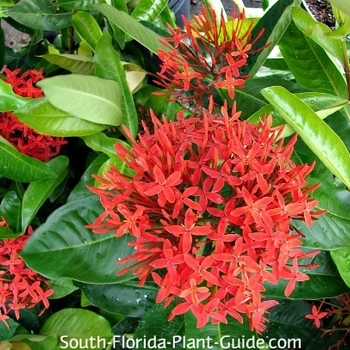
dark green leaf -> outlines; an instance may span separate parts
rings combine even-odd
[[[16,192],[12,190],[8,191],[2,199],[0,206],[0,218],[3,217],[6,221],[9,226],[15,230],[17,230],[14,232],[20,232],[20,220],[21,206],[21,202]]]
[[[38,160],[22,154],[18,151],[3,138],[0,135],[0,175],[4,176],[10,179],[21,182],[28,182],[35,181],[55,176],[55,175],[51,168],[46,164]]]
[[[115,233],[95,234],[84,226],[94,222],[101,209],[97,197],[90,195],[81,200],[71,201],[51,214],[45,223],[40,226],[32,235],[21,254],[28,266],[45,276],[54,279],[64,277],[88,283],[114,283],[131,279],[130,275],[117,276],[117,272],[126,266],[115,263],[123,257],[131,255],[133,250],[128,244],[130,239],[127,235],[116,240]]]
[[[311,39],[307,37],[293,24],[291,24],[282,39],[279,45],[282,54],[290,70],[299,84],[313,91],[322,92],[339,96],[343,99],[347,99],[348,94],[345,80],[342,74],[331,59],[324,50]]]
[[[62,29],[70,26],[71,22],[71,18],[72,14],[71,11],[65,12],[56,12],[56,6],[49,0],[21,0],[12,8],[5,13],[18,22],[24,25],[33,29],[50,31]]]
[[[7,323],[7,325],[6,326],[4,322],[0,322],[0,341],[8,340],[14,335],[16,330],[19,325],[19,324],[10,318],[6,321]]]
[[[155,20],[168,5],[168,0],[140,0],[137,4],[133,12],[132,12],[131,16],[139,21],[143,21],[153,23]]]
[[[22,229],[24,232],[38,211],[57,186],[63,181],[66,176],[67,172],[67,168],[69,163],[69,159],[64,156],[59,156],[52,159],[48,164],[52,169],[55,172],[56,176],[52,178],[42,180],[30,183],[25,192],[23,196],[22,203]]]
[[[102,0],[58,0],[56,4],[57,6],[58,7],[63,8],[69,10],[93,10],[95,4],[105,2]]]
[[[60,279],[52,280],[50,282],[50,288],[54,289],[54,294],[50,296],[50,299],[59,299],[70,294],[79,288],[74,285],[72,280],[68,278],[58,278]]]
[[[14,115],[23,123],[31,127],[40,133],[53,136],[62,137],[92,135],[105,129],[106,125],[91,122],[71,115],[55,107],[45,98],[40,98],[32,101],[14,112]]]
[[[107,284],[103,285],[91,284],[86,284],[75,282],[75,284],[83,291],[85,296],[92,305],[104,309],[109,312],[130,317],[141,317],[149,307],[153,305],[158,288],[151,284],[147,284],[141,287],[137,286],[137,282],[130,281],[119,284]]]
[[[96,50],[94,58],[94,63],[97,77],[112,80],[118,83],[122,89],[123,93],[121,97],[121,105],[122,117],[121,124],[125,125],[135,137],[138,130],[138,117],[135,106],[135,103],[126,79],[124,68],[120,60],[120,56],[114,49],[112,45],[111,38],[107,31],[103,35],[96,45]]]
[[[95,6],[97,10],[101,12],[105,16],[114,24],[121,29],[131,37],[137,41],[152,52],[156,54],[159,49],[167,50],[164,45],[160,44],[159,40],[161,37],[157,34],[148,28],[144,26],[125,12],[116,9],[107,4],[99,4]]]

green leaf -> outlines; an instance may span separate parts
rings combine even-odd
[[[312,194],[313,198],[319,201],[316,210],[327,210],[326,214],[322,215],[318,219],[313,221],[312,227],[308,227],[303,221],[294,221],[293,225],[304,234],[303,243],[304,246],[312,249],[333,250],[349,247],[350,245],[350,235],[347,233],[350,232],[350,219],[348,214],[350,211],[350,195],[349,191],[342,187],[337,186],[335,183],[329,183],[326,181],[322,181],[319,188]],[[313,179],[311,183],[318,182],[317,179]]]
[[[76,74],[89,75],[93,75],[94,71],[93,62],[91,57],[73,54],[46,54],[42,57],[49,62],[69,71]]]
[[[75,117],[55,107],[45,98],[38,98],[28,103],[24,106],[13,113],[21,122],[31,127],[38,132],[47,135],[60,137],[79,136],[84,136],[94,134],[103,130],[107,127],[106,126],[81,119],[82,118]]]
[[[125,12],[118,10],[107,4],[99,4],[94,7],[99,11],[105,16],[115,25],[152,52],[156,54],[160,48],[165,51],[168,49],[158,41],[163,38],[148,28],[144,26]]]
[[[154,348],[178,349],[183,348],[180,344],[176,344],[174,340],[180,342],[183,338],[183,336],[179,335],[183,326],[183,317],[177,317],[173,320],[169,322],[168,319],[171,309],[170,307],[165,309],[161,304],[156,304],[148,310],[142,318],[139,323],[134,333],[134,339],[157,339],[162,340],[162,344],[160,343]],[[150,347],[144,347],[142,343],[139,349],[144,350],[148,350]]]
[[[28,266],[46,277],[53,279],[64,277],[87,283],[114,283],[131,279],[130,275],[117,276],[117,272],[126,266],[116,263],[120,258],[131,255],[133,249],[128,244],[130,237],[126,236],[116,239],[114,232],[103,234],[95,234],[85,226],[92,223],[101,211],[98,199],[94,194],[81,199],[72,201],[62,206],[52,213],[44,224],[34,231],[21,254]]]
[[[146,284],[141,287],[137,286],[137,282],[130,281],[119,284],[106,284],[102,285],[92,284],[86,284],[75,282],[76,285],[83,291],[85,296],[91,304],[108,312],[126,316],[127,317],[142,317],[145,312],[149,307],[153,306],[156,295],[158,291],[158,287],[150,284]]]
[[[138,130],[138,117],[135,106],[134,100],[127,82],[123,64],[121,63],[119,54],[113,48],[110,35],[106,31],[97,44],[94,58],[94,62],[97,76],[101,78],[112,80],[118,83],[123,92],[121,99],[121,105],[122,117],[121,124],[125,125],[135,137]]]
[[[50,31],[62,29],[71,26],[71,11],[65,12],[56,12],[56,6],[52,4],[50,0],[21,0],[12,8],[5,13],[16,21],[24,25],[33,29]]]
[[[7,340],[11,338],[15,333],[16,330],[19,325],[19,324],[10,318],[7,321],[6,319],[7,324],[6,326],[4,322],[0,322],[0,341]]]
[[[212,324],[208,324],[204,327],[198,328],[196,326],[197,321],[195,317],[190,311],[185,314],[185,339],[188,339],[187,348],[191,348],[201,350],[214,349],[212,350],[234,349],[234,348],[241,349],[268,349],[265,344],[264,340],[259,338],[255,332],[250,331],[248,321],[245,317],[245,322],[242,324],[229,316],[228,324],[219,323],[214,325]]]
[[[51,168],[46,164],[38,160],[25,155],[19,152],[2,137],[0,135],[0,175],[13,180],[21,182],[28,182],[35,181],[55,176],[55,175]]]
[[[30,183],[25,192],[23,196],[22,203],[22,231],[25,231],[28,226],[38,211],[57,186],[63,181],[66,176],[68,171],[67,168],[69,163],[69,159],[64,156],[59,156],[52,159],[48,164],[52,169],[55,172],[56,176],[52,178],[42,180]]]
[[[12,349],[31,350],[40,350],[55,349],[58,342],[57,337],[53,335],[44,336],[35,334],[17,334],[10,340],[13,345]]]
[[[307,274],[310,278],[308,281],[297,283],[295,289],[289,298],[290,299],[314,299],[333,298],[345,293],[349,292],[349,288],[343,282],[328,252],[321,251],[315,258],[306,262],[307,263],[318,264],[317,269],[301,269],[301,271]],[[278,284],[274,285],[267,282],[265,284],[266,292],[263,294],[268,298],[286,298],[283,292],[288,281],[280,280]]]
[[[344,78],[342,74],[331,59],[323,49],[311,39],[307,37],[292,23],[280,42],[279,46],[282,54],[290,70],[299,84],[313,91],[326,93],[336,95],[346,100],[348,96],[347,86]]]
[[[114,81],[102,79],[94,76],[71,74],[73,75],[63,75],[45,79],[37,83],[43,90],[47,98],[52,105],[75,117],[98,124],[104,124],[116,126],[120,124],[122,116],[120,106],[120,101],[121,93],[119,85]]]
[[[280,40],[291,21],[291,11],[294,6],[299,6],[302,0],[279,0],[268,10],[255,26],[252,31],[252,38],[255,39],[262,30],[264,31],[262,36],[256,41],[252,47],[252,50],[258,50],[267,45],[269,46],[257,54],[249,55],[246,68],[243,70],[242,74],[248,74],[255,75],[266,59],[276,44],[278,44]]]
[[[54,289],[54,294],[50,296],[50,299],[59,299],[66,296],[70,294],[79,288],[74,285],[72,280],[68,278],[58,278],[60,279],[52,280],[50,282],[50,288]]]
[[[336,176],[349,188],[350,186],[350,155],[346,147],[340,138],[324,121],[319,118],[311,108],[295,96],[282,87],[273,87],[262,90],[263,95],[275,108],[285,120],[298,134],[308,146],[330,171]]]
[[[344,0],[329,0],[329,2],[343,12],[348,16],[350,16],[350,11],[348,1]]]
[[[77,11],[72,17],[72,23],[74,27],[80,38],[86,42],[93,51],[95,50],[95,47],[102,35],[101,29],[99,25],[95,19],[89,12],[83,11]]]
[[[93,10],[95,4],[105,2],[102,0],[58,0],[56,4],[59,8],[63,8],[69,10]]]
[[[295,24],[303,34],[309,37],[313,40],[326,51],[332,54],[342,63],[344,59],[344,54],[342,45],[342,41],[338,38],[334,38],[329,36],[333,32],[331,28],[325,24],[317,21],[306,11],[300,8],[293,8],[292,12],[292,16]]]
[[[7,238],[15,238],[23,234],[22,232],[15,234],[11,229],[1,226],[0,227],[0,239]],[[0,208],[0,212],[1,214],[1,210]]]
[[[337,266],[340,274],[343,280],[347,285],[349,288],[350,286],[350,247],[340,249],[331,251],[331,255],[333,259],[333,260]]]
[[[20,230],[20,224],[21,202],[19,198],[19,197],[15,191],[11,190],[9,190],[2,199],[0,206],[0,217],[6,218],[5,219],[7,223],[7,224],[17,232],[21,231]],[[6,231],[2,233],[6,234]]]
[[[168,5],[168,0],[152,0],[154,1],[146,0],[140,0],[137,4],[133,12],[132,12],[131,16],[139,21],[143,21],[153,23],[155,20]]]
[[[14,93],[11,85],[5,82],[1,79],[0,80],[0,112],[12,111],[23,106],[31,100],[32,99],[22,97]]]
[[[81,342],[81,344],[89,343],[89,338],[96,339],[96,342],[92,342],[91,345],[86,349],[105,349],[109,340],[112,338],[111,328],[109,322],[103,317],[91,311],[77,308],[66,308],[51,315],[45,323],[40,331],[40,335],[57,335],[60,341],[58,349],[77,349],[73,346],[78,343],[72,342],[72,347],[69,346],[70,339],[74,339]],[[103,347],[103,342],[98,342],[97,339],[105,339],[106,341]],[[84,345],[82,347],[86,348]]]

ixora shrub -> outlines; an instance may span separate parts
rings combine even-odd
[[[242,12],[226,19],[205,2],[200,15],[184,22],[184,29],[177,28],[167,0],[123,2],[23,0],[0,7],[2,19],[31,34],[30,43],[17,51],[6,47],[2,31],[0,57],[3,77],[0,81],[0,329],[0,347],[6,349],[118,349],[122,348],[207,349],[249,348],[260,349],[346,349],[349,340],[350,195],[349,62],[345,37],[350,30],[348,15],[339,12],[339,28],[333,30],[313,20],[300,6],[300,0],[279,0],[259,19],[249,19]],[[46,31],[56,32],[49,42]],[[275,47],[279,55],[270,55]]]

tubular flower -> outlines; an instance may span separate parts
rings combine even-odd
[[[58,154],[61,148],[66,142],[63,138],[55,137],[44,135],[38,133],[30,127],[20,122],[16,116],[11,111],[0,113],[0,134],[18,149],[21,153],[38,159],[43,161],[47,161]],[[19,69],[12,71],[4,67],[4,72],[6,76],[5,81],[11,85],[14,92],[23,97],[38,98],[43,96],[42,90],[38,87],[35,86],[35,83],[44,78],[42,70],[29,70],[21,74]]]
[[[251,38],[251,31],[254,23],[241,13],[236,18],[226,22],[222,14],[218,24],[213,9],[202,6],[202,15],[193,16],[190,22],[184,18],[184,32],[180,28],[174,29],[169,26],[170,36],[162,41],[167,50],[159,50],[158,55],[161,61],[161,69],[158,73],[158,79],[157,83],[168,91],[158,93],[171,95],[170,100],[180,101],[192,108],[202,108],[209,100],[210,96],[215,95],[215,90],[219,88],[227,89],[230,99],[234,98],[236,88],[242,88],[248,76],[241,73],[242,69],[247,63],[248,55],[255,53],[252,47],[264,32],[262,30],[255,39]]]
[[[48,297],[54,293],[53,289],[49,289],[49,284],[46,279],[29,268],[25,264],[19,255],[25,244],[33,231],[29,228],[27,233],[16,238],[10,239],[4,239],[0,240],[0,320],[7,324],[5,320],[9,318],[9,313],[14,313],[16,319],[20,319],[20,311],[27,308],[32,308],[39,304],[43,304],[43,308],[42,312],[49,307]],[[6,226],[5,220],[0,220],[0,226]]]
[[[263,299],[264,282],[277,283],[281,278],[288,281],[285,294],[290,295],[299,281],[308,280],[307,276],[299,271],[301,259],[314,257],[318,252],[305,253],[301,248],[301,233],[294,228],[292,220],[314,219],[323,212],[313,211],[317,203],[309,197],[314,188],[307,187],[307,177],[314,165],[297,165],[290,159],[296,136],[285,145],[284,140],[276,141],[283,128],[271,128],[272,119],[268,116],[256,126],[238,119],[240,113],[232,113],[230,117],[224,109],[221,116],[207,110],[203,110],[203,118],[192,117],[186,118],[181,111],[176,121],[160,121],[153,116],[154,131],[150,132],[147,126],[138,141],[132,140],[131,151],[116,143],[116,153],[129,167],[128,175],[112,167],[101,176],[96,176],[100,186],[90,189],[100,197],[104,212],[89,226],[96,234],[114,230],[118,237],[128,232],[135,239],[130,243],[135,249],[134,255],[121,259],[121,264],[133,262],[132,266],[121,270],[121,274],[131,269],[139,277],[141,286],[150,276],[160,288],[156,301],[168,305],[174,299],[179,301],[172,312],[170,318],[190,310],[197,318],[199,328],[209,322],[226,322],[229,315],[242,322],[242,314],[250,318],[251,328],[260,332],[264,331],[265,313],[278,301]],[[308,268],[315,267],[309,263]]]

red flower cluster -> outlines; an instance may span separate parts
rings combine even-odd
[[[30,127],[22,123],[10,111],[6,112],[0,113],[0,134],[18,149],[21,153],[38,159],[43,161],[47,161],[58,154],[61,148],[66,142],[63,138],[55,137],[44,135],[38,133]],[[35,83],[44,78],[42,70],[29,70],[20,75],[20,68],[12,71],[4,67],[4,73],[7,75],[5,81],[11,85],[15,93],[23,97],[37,98],[43,96],[42,90],[34,85]]]
[[[48,297],[53,294],[53,290],[49,289],[49,285],[46,279],[27,267],[19,255],[25,244],[32,232],[30,228],[26,234],[13,239],[4,239],[0,240],[0,320],[4,322],[9,318],[8,314],[12,311],[18,320],[20,317],[19,311],[28,308],[32,308],[41,303],[43,303],[44,308],[43,311],[49,307]],[[0,226],[6,226],[5,220],[0,220]]]
[[[291,159],[296,136],[284,146],[283,140],[276,141],[283,128],[271,128],[271,117],[255,125],[238,119],[240,113],[232,113],[231,117],[223,107],[220,116],[204,109],[202,118],[190,117],[186,119],[180,111],[176,122],[160,121],[153,115],[154,133],[144,125],[145,133],[136,141],[128,134],[133,147],[130,151],[116,143],[116,153],[133,171],[132,177],[112,167],[102,177],[96,176],[99,186],[90,190],[99,195],[104,211],[90,227],[97,233],[104,233],[115,229],[117,238],[129,232],[136,240],[130,244],[135,248],[135,254],[119,261],[123,263],[135,261],[134,265],[120,271],[124,273],[131,268],[142,284],[151,276],[160,289],[155,301],[168,305],[174,299],[180,301],[172,311],[171,318],[191,310],[198,320],[198,328],[209,322],[226,322],[229,315],[242,322],[242,314],[250,318],[251,328],[260,332],[264,331],[265,312],[278,302],[273,300],[263,300],[265,280],[275,284],[282,279],[287,280],[285,296],[291,295],[297,282],[308,280],[308,276],[299,271],[300,259],[314,256],[318,252],[304,253],[301,249],[300,233],[293,228],[292,219],[305,221],[309,225],[320,212],[314,212],[317,201],[310,199],[310,194],[317,186],[307,187],[306,177],[312,171],[313,165],[296,165]]]
[[[171,100],[180,101],[184,104],[188,103],[190,107],[198,109],[207,104],[210,98],[216,94],[218,88],[226,88],[230,99],[234,98],[236,88],[242,88],[248,76],[240,74],[241,68],[247,64],[248,55],[254,53],[252,47],[263,33],[263,31],[252,41],[251,32],[253,25],[252,21],[247,23],[244,14],[240,13],[238,17],[226,23],[223,16],[218,24],[216,15],[213,9],[207,9],[203,6],[201,15],[193,16],[190,22],[184,18],[184,33],[180,28],[174,29],[169,26],[170,36],[162,41],[168,50],[159,50],[158,56],[161,60],[161,71],[157,73],[160,79],[157,83],[168,90],[167,94],[172,95]]]

